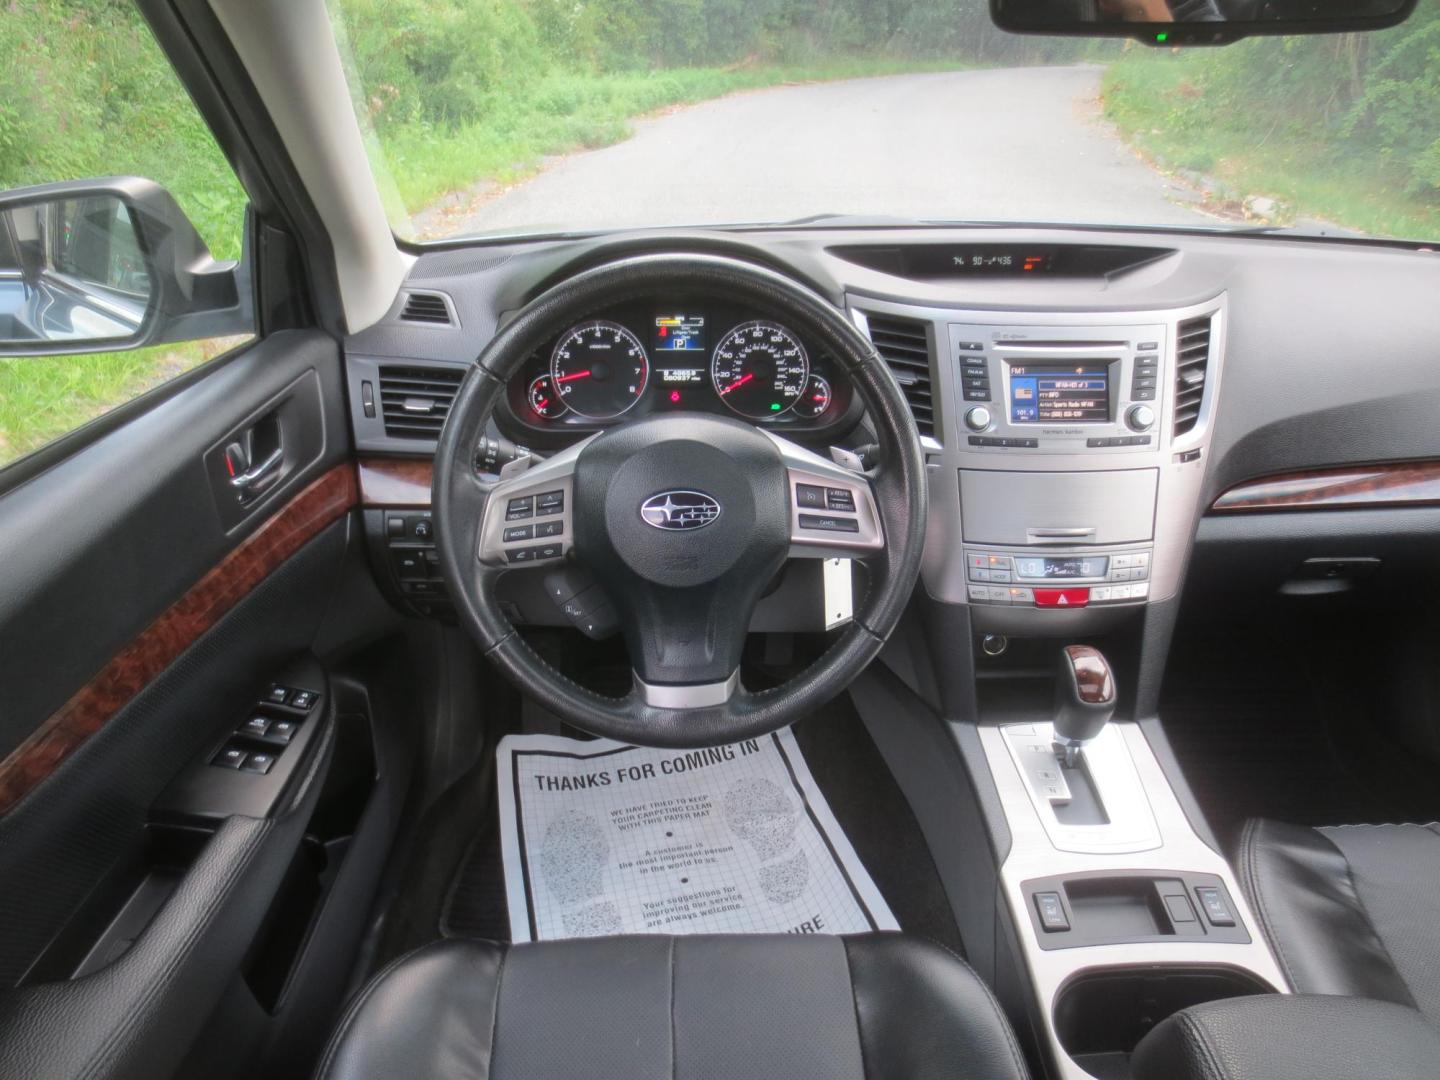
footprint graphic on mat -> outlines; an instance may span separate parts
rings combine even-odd
[[[604,896],[604,875],[610,860],[610,845],[606,830],[589,815],[575,810],[565,810],[551,820],[545,832],[539,859],[541,873],[547,887],[562,909],[562,920],[568,937],[593,937],[619,934],[622,929],[620,914],[612,901]]]
[[[759,777],[749,777],[737,781],[728,788],[723,798],[723,816],[732,833],[748,843],[761,863],[759,877],[762,893],[774,904],[788,903],[800,897],[808,883],[810,868],[806,854],[797,844],[795,836],[799,822],[799,812],[783,789],[773,781]]]

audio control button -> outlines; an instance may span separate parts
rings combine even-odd
[[[982,431],[988,428],[992,421],[992,415],[989,409],[983,406],[976,406],[966,412],[964,418],[965,425],[972,431]]]
[[[1128,426],[1134,431],[1146,431],[1155,424],[1155,412],[1151,407],[1141,404],[1134,404],[1127,410],[1125,419]]]

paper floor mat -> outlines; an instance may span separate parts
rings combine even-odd
[[[771,735],[719,748],[683,751],[629,747],[607,740],[585,741],[545,735],[505,736],[497,750],[502,849],[512,938],[515,942],[621,934],[812,932],[832,934],[899,929],[893,915],[832,815],[788,729]]]

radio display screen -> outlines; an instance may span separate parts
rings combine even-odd
[[[1035,580],[1105,578],[1109,561],[1108,556],[1086,556],[1082,557],[1015,557],[1016,574],[1020,579]]]
[[[1110,364],[1105,361],[1011,363],[1008,370],[1012,424],[1109,422],[1111,416],[1109,380]]]

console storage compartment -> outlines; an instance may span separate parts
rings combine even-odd
[[[1158,476],[1158,469],[1145,469],[1052,473],[961,469],[959,477],[963,538],[966,543],[1017,546],[1056,544],[1097,545],[1133,543],[1153,540]]]
[[[1237,968],[1203,965],[1158,965],[1093,969],[1079,973],[1061,988],[1055,999],[1053,1019],[1056,1036],[1065,1052],[1084,1070],[1105,1080],[1118,1080],[1129,1077],[1129,1055],[1144,1036],[1163,1020],[1188,1006],[1242,996],[1274,993],[1274,989],[1252,975]]]

